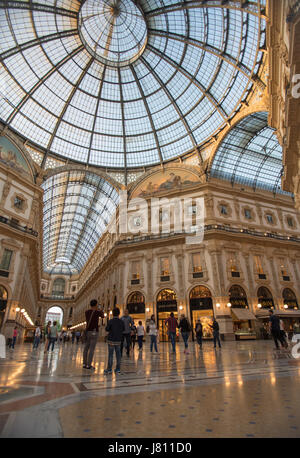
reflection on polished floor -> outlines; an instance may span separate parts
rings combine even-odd
[[[42,347],[33,351],[29,343],[7,351],[7,358],[0,360],[0,437],[137,437],[184,438],[201,437],[300,437],[300,360],[292,358],[290,350],[275,351],[272,341],[240,342],[225,342],[221,350],[214,350],[211,342],[205,342],[201,352],[195,343],[190,342],[190,354],[184,355],[182,343],[178,344],[176,355],[171,354],[168,343],[160,343],[160,355],[151,355],[147,343],[140,355],[137,348],[129,358],[125,355],[122,360],[121,375],[103,376],[107,362],[107,346],[99,342],[95,355],[96,370],[92,372],[82,369],[82,345],[68,343],[57,345],[54,352],[44,355]]]

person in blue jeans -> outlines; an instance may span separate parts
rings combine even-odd
[[[139,325],[137,327],[137,334],[139,349],[139,351],[142,351],[143,347],[143,339],[145,334],[145,330],[143,324],[142,326],[142,321],[139,321]]]
[[[176,318],[175,317],[173,312],[171,312],[169,318],[168,317],[165,321],[165,325],[167,326],[168,330],[168,334],[171,342],[173,353],[177,352],[176,351],[176,331],[178,327],[178,323]]]
[[[118,374],[120,373],[121,357],[121,349],[120,349],[124,331],[125,327],[124,322],[119,318],[120,312],[119,308],[115,307],[112,312],[113,312],[113,317],[108,323],[106,327],[106,331],[108,332],[107,340],[108,346],[108,362],[107,369],[103,371],[105,375],[112,374],[113,357],[114,351],[116,355],[116,364],[115,373]]]
[[[58,332],[57,323],[58,322],[54,321],[53,324],[50,329],[50,337],[47,350],[48,352],[50,349],[50,345],[52,348],[51,352],[52,351],[54,351],[54,346],[58,336]]]
[[[157,342],[157,338],[158,332],[157,327],[155,321],[155,317],[156,316],[152,315],[148,326],[149,329],[148,330],[151,341],[150,346],[150,351],[152,354],[153,348],[154,345],[155,352],[158,353]]]
[[[184,343],[184,348],[185,346],[184,353],[188,354],[189,353],[188,348],[188,340],[191,329],[191,327],[187,319],[183,313],[181,316],[180,324],[179,322],[179,328],[181,331],[182,336]]]

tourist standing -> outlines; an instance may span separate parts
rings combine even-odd
[[[189,336],[191,329],[191,327],[187,319],[183,313],[181,316],[181,318],[179,324],[179,328],[181,332],[184,343],[184,353],[187,354],[189,353],[188,348],[188,342]]]
[[[131,334],[130,332],[131,338],[131,344],[133,351],[135,347],[135,346],[137,331],[137,327],[135,325],[134,320],[133,323],[131,327]]]
[[[281,346],[286,348],[289,346],[288,345],[283,338],[280,332],[280,322],[279,317],[273,314],[273,310],[271,308],[269,311],[269,316],[270,332],[272,336],[277,350],[279,350],[279,347],[278,340],[281,344]]]
[[[139,321],[139,323],[137,327],[137,336],[139,348],[139,351],[142,351],[143,347],[143,339],[145,334],[145,330],[143,324],[142,326],[142,321]]]
[[[76,331],[75,335],[76,339],[76,344],[79,344],[79,340],[81,336],[81,332],[80,331]]]
[[[124,314],[121,319],[123,321],[124,325],[124,329],[121,344],[121,357],[123,353],[124,340],[126,340],[126,351],[128,358],[130,353],[131,335],[131,328],[133,324],[133,320],[132,319],[129,315],[129,313],[128,309],[125,309]]]
[[[51,321],[48,321],[46,326],[45,327],[45,340],[44,353],[46,353],[48,349],[48,347],[50,340],[50,335]]]
[[[35,331],[34,338],[33,349],[37,349],[39,345],[41,336],[41,330],[39,326],[38,325]]]
[[[87,326],[86,324],[86,340],[83,353],[83,368],[86,369],[92,369],[90,370],[96,369],[91,365],[93,358],[96,345],[98,340],[99,324],[99,318],[104,318],[104,314],[103,311],[98,309],[98,303],[96,299],[92,299],[90,303],[90,307],[85,313]]]
[[[201,351],[202,348],[202,343],[203,331],[203,327],[201,322],[199,318],[196,323],[195,329],[197,344],[198,342]]]
[[[168,317],[165,321],[165,325],[167,326],[168,330],[168,335],[170,339],[172,347],[173,353],[177,352],[176,351],[176,329],[178,328],[178,324],[177,320],[174,316],[174,314],[175,313],[171,312],[169,318]]]
[[[13,350],[14,349],[16,341],[18,334],[18,329],[16,325],[13,330],[13,333],[11,342],[10,346]]]
[[[287,339],[287,335],[285,329],[283,320],[280,319],[280,334],[285,343],[286,349],[288,346]]]
[[[150,351],[152,354],[153,348],[154,345],[155,352],[158,353],[157,343],[157,339],[158,331],[155,321],[155,317],[156,316],[152,315],[148,327],[149,325],[149,329],[148,330],[151,341],[150,346]]]
[[[214,348],[216,348],[216,344],[217,342],[220,349],[221,347],[220,338],[219,329],[219,325],[215,318],[213,319],[213,323],[211,326],[210,324],[208,325],[212,328],[213,332]]]
[[[53,323],[53,326],[50,327],[50,332],[49,336],[48,343],[47,351],[49,351],[51,345],[52,349],[52,353],[54,350],[54,346],[56,341],[58,337],[58,332],[57,323],[55,320]]]
[[[121,357],[121,352],[120,348],[124,330],[125,329],[124,322],[119,318],[120,312],[119,308],[115,307],[112,312],[113,312],[113,317],[108,323],[106,327],[106,331],[108,332],[107,340],[108,346],[108,365],[106,370],[104,370],[104,374],[107,375],[112,373],[113,357],[114,351],[116,355],[116,364],[115,373],[118,374],[120,373]]]

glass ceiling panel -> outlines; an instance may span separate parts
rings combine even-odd
[[[113,216],[119,201],[118,191],[102,178],[89,172],[70,171],[58,174],[47,179],[43,184],[44,194],[44,211],[43,222],[44,226],[43,241],[43,270],[50,273],[56,273],[66,269],[73,273],[79,273],[88,259],[91,253]]]
[[[266,189],[274,193],[281,193],[290,194],[280,190],[280,180],[282,173],[282,149],[276,137],[274,129],[268,126],[268,114],[264,112],[253,114],[245,118],[232,128],[223,141],[218,149],[213,161],[210,172],[210,176],[229,180],[232,184],[239,183],[252,187],[254,189],[259,188]]]
[[[54,153],[62,157],[92,165],[121,168],[155,164],[170,160],[205,145],[236,113],[257,81],[265,38],[264,2],[258,1],[249,2],[213,0],[198,2],[191,0],[142,0],[138,2],[131,0],[87,0],[83,2],[67,0],[36,2],[26,0],[18,3],[10,1],[0,3],[0,15],[2,38],[0,48],[1,69],[0,118],[49,154]]]

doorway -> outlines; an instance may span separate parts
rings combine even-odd
[[[165,324],[165,320],[169,317],[171,312],[173,312],[176,319],[178,319],[177,305],[177,301],[176,294],[173,290],[169,289],[165,289],[158,294],[157,301],[157,319],[159,334],[159,340],[162,342],[167,342],[169,339],[167,331],[167,327]],[[179,332],[177,328],[176,333],[176,337],[178,341],[179,338]]]

